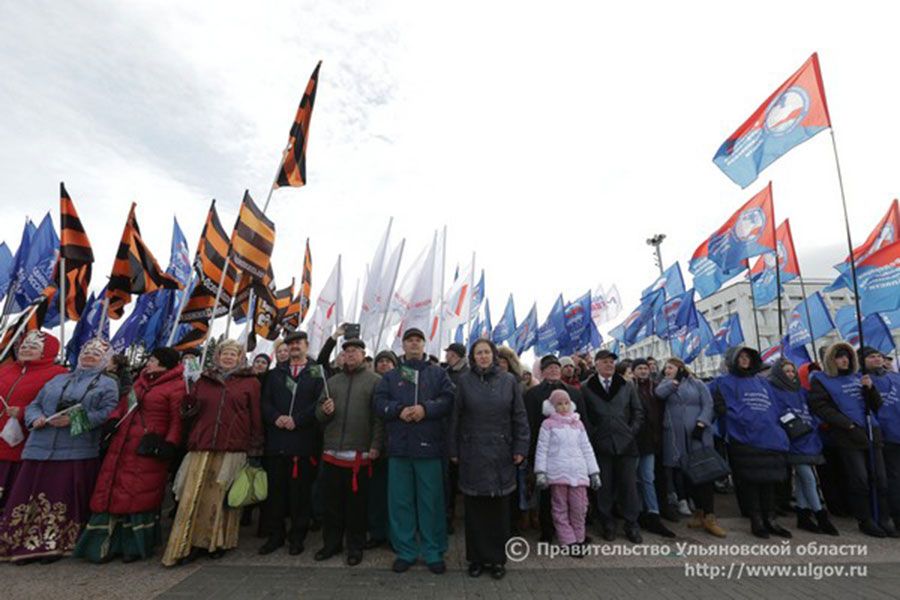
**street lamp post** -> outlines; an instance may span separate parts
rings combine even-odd
[[[655,252],[655,257],[656,263],[659,269],[660,275],[664,274],[664,270],[660,247],[667,235],[660,233],[654,235],[646,240],[646,243],[654,248]],[[667,344],[670,356],[674,356],[671,340],[667,340]]]

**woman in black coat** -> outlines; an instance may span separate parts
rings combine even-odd
[[[515,376],[499,369],[497,347],[488,339],[479,339],[470,350],[470,370],[459,377],[452,416],[449,443],[451,460],[459,464],[459,487],[464,495],[465,509],[466,551],[470,575],[477,578],[487,566],[495,579],[505,576],[505,545],[510,536],[510,495],[516,488],[516,468],[528,453],[530,437],[528,422],[519,382]]]

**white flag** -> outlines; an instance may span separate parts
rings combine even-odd
[[[309,352],[310,356],[316,356],[327,338],[341,321],[343,317],[343,309],[341,297],[341,256],[339,255],[331,274],[318,296],[313,316],[308,326]]]
[[[394,300],[399,304],[403,314],[398,331],[399,335],[394,345],[395,351],[402,352],[402,332],[414,327],[422,330],[426,337],[426,344],[436,337],[436,327],[437,319],[434,313],[436,279],[435,274],[438,237],[436,233],[433,242],[418,267],[418,273],[406,297],[405,290],[401,289],[401,294],[395,294]]]
[[[622,312],[622,302],[617,288],[614,284],[607,292],[605,297],[606,299],[606,304],[605,323],[614,319]]]
[[[361,335],[363,339],[375,337],[376,332],[374,330],[380,327],[385,305],[386,295],[379,295],[386,282],[388,290],[386,294],[390,294],[391,281],[394,274],[386,269],[390,266],[387,262],[388,256],[388,245],[392,222],[392,217],[387,228],[377,248],[367,271],[367,277],[361,302],[359,321],[361,328]]]

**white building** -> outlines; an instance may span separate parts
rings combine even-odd
[[[749,282],[745,280],[736,282],[721,289],[707,298],[697,301],[697,308],[707,320],[713,331],[721,327],[732,314],[738,313],[746,345],[765,349],[779,342],[777,300],[755,310],[760,338],[757,343]],[[660,359],[671,355],[668,344],[654,335],[621,351],[621,358],[632,358],[652,356]],[[782,305],[782,330],[787,332],[787,318],[792,308],[803,300],[799,279],[783,284]],[[704,352],[690,365],[699,376],[715,376],[723,356],[707,357]],[[838,309],[853,302],[853,294],[845,288],[831,293],[822,293],[833,317]],[[806,295],[823,290],[832,281],[821,279],[803,279]],[[836,330],[815,342],[816,349],[842,339]],[[895,344],[900,345],[900,329],[893,330]],[[810,356],[814,356],[812,345],[807,345]]]

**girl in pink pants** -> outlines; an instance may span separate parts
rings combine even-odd
[[[553,520],[558,542],[564,545],[582,544],[585,540],[585,523],[588,507],[587,487],[597,490],[600,486],[599,468],[583,424],[578,414],[573,411],[573,405],[567,392],[561,389],[552,392],[548,400],[544,402],[543,411],[547,417],[542,423],[539,435],[535,459],[536,485],[541,488],[550,487]]]

